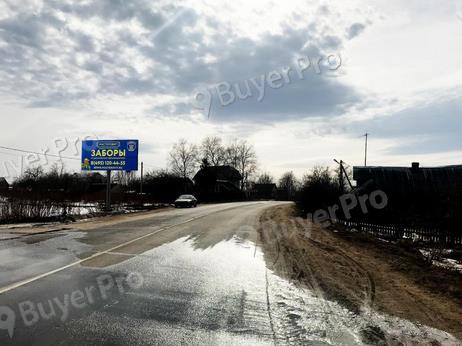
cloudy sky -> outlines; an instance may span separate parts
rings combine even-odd
[[[369,165],[409,165],[412,160],[427,166],[462,163],[462,67],[462,1],[418,0],[322,1],[296,0],[176,1],[122,0],[68,1],[0,0],[0,100],[1,130],[0,145],[74,157],[76,141],[85,137],[141,139],[142,159],[148,168],[165,167],[168,150],[180,137],[196,143],[208,135],[219,135],[227,141],[243,137],[255,145],[261,171],[268,171],[276,176],[291,169],[300,176],[316,164],[331,164],[335,157],[353,165],[363,164],[364,132],[370,132]],[[20,165],[20,154],[0,149],[0,175],[13,175]],[[67,160],[68,169],[79,169],[79,161]]]

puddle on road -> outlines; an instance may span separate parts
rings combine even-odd
[[[428,327],[415,324],[408,321],[370,311],[355,314],[334,302],[329,302],[307,289],[299,287],[267,270],[261,250],[254,243],[235,237],[221,242],[210,248],[197,250],[192,239],[185,237],[163,245],[110,267],[115,270],[141,273],[146,280],[143,288],[131,294],[131,304],[142,307],[151,306],[156,308],[136,318],[148,318],[163,324],[166,319],[177,326],[208,333],[219,333],[222,341],[225,334],[229,344],[246,344],[246,335],[262,343],[332,345],[462,345],[457,340],[447,333]]]
[[[116,328],[127,342],[140,339],[146,345],[157,339],[171,345],[172,337],[182,337],[191,344],[243,344],[345,345],[461,345],[461,343],[445,332],[372,311],[364,311],[360,314],[355,314],[336,303],[327,301],[313,291],[297,286],[267,269],[262,251],[251,241],[235,236],[206,248],[198,248],[194,238],[184,237],[137,255],[129,256],[115,253],[110,256],[121,258],[103,269],[118,272],[137,272],[143,275],[144,284],[141,289],[129,292],[102,311],[96,311],[81,320],[71,322],[77,333],[89,326],[100,325],[94,333],[107,333],[107,328]],[[29,277],[43,270],[69,263],[76,259],[78,255],[92,250],[92,246],[79,242],[86,232],[73,232],[57,236],[45,237],[38,242],[26,244],[18,240],[4,248],[0,248],[0,267],[2,274],[1,285]]]
[[[49,271],[71,263],[79,259],[77,255],[91,251],[92,247],[78,241],[86,234],[83,232],[71,232],[71,233],[39,235],[32,237],[26,237],[15,240],[9,240],[0,244],[0,271],[2,274],[0,278],[0,287],[32,277]]]

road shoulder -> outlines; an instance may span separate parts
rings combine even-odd
[[[415,253],[408,252],[399,246],[337,230],[324,229],[315,225],[307,226],[306,221],[296,217],[293,206],[284,205],[271,208],[265,211],[261,217],[260,237],[268,266],[277,274],[290,279],[313,290],[320,290],[323,297],[339,303],[356,314],[369,309],[446,331],[461,339],[462,335],[462,274],[428,266],[422,257]]]

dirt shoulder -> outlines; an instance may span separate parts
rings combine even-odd
[[[325,298],[336,301],[354,312],[359,313],[362,309],[367,308],[449,332],[462,340],[462,274],[429,266],[419,253],[406,250],[399,246],[371,238],[336,229],[329,230],[315,225],[311,227],[311,231],[307,233],[306,222],[296,218],[294,207],[289,204],[268,209],[261,216],[260,236],[267,263],[279,275],[287,277],[313,289],[320,290]]]

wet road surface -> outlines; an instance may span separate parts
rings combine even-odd
[[[271,345],[275,344],[344,345],[362,344],[361,336],[372,324],[402,332],[418,334],[433,332],[408,322],[383,317],[371,312],[366,319],[352,314],[334,303],[328,303],[314,292],[295,286],[268,270],[259,244],[256,230],[260,213],[278,202],[253,202],[201,206],[193,209],[167,210],[115,223],[93,227],[83,225],[74,230],[26,237],[20,239],[0,242],[0,344],[69,345],[95,344],[116,345]],[[448,335],[435,331],[444,341]]]
[[[269,203],[232,203],[234,204],[209,205],[191,209],[168,210],[136,221],[128,221],[95,229],[38,235],[0,243],[0,305],[12,310],[14,317],[8,316],[9,310],[3,310],[0,333],[1,343],[28,344],[207,344],[271,344],[273,339],[265,294],[265,267],[261,252],[255,246],[255,233],[249,226],[255,226],[260,211],[267,207]]]

